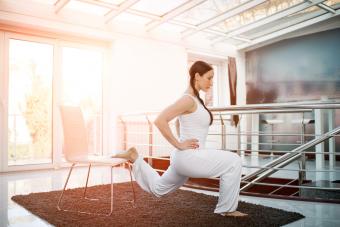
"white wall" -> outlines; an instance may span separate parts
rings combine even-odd
[[[111,93],[112,100],[110,104],[114,105],[116,112],[140,112],[154,110],[159,110],[174,101],[177,96],[186,89],[187,75],[187,56],[184,48],[179,46],[174,45],[151,40],[132,38],[127,38],[123,39],[119,39],[112,45],[113,57],[110,75],[112,88]]]
[[[110,89],[108,93],[107,104],[109,106],[110,118],[109,137],[109,147],[112,151],[115,147],[117,141],[113,141],[116,137],[115,122],[117,115],[124,113],[154,111],[159,111],[173,102],[183,93],[187,86],[188,75],[187,68],[187,54],[184,47],[164,42],[157,41],[150,39],[136,38],[132,36],[118,39],[112,44],[112,60],[110,64],[110,71],[109,75]]]

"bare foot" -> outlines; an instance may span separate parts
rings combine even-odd
[[[125,152],[121,153],[111,156],[113,158],[121,158],[126,159],[132,162],[133,163],[138,157],[138,153],[136,149],[137,148],[132,147],[130,148]]]
[[[222,216],[235,217],[245,217],[249,215],[238,211],[233,211],[235,212],[231,212],[221,213]]]

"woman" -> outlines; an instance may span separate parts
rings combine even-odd
[[[199,95],[199,90],[208,91],[213,83],[213,68],[208,64],[201,61],[197,61],[191,67],[189,72],[190,76],[190,83],[185,93],[181,98],[161,112],[154,123],[158,128],[164,137],[177,149],[171,154],[171,163],[169,167],[161,177],[160,175],[139,156],[135,148],[130,148],[127,152],[113,156],[130,160],[133,164],[133,172],[136,180],[142,189],[159,197],[175,190],[182,186],[186,182],[189,177],[198,178],[220,177],[220,193],[218,202],[214,212],[221,215],[226,216],[242,217],[247,215],[236,210],[238,203],[241,174],[241,159],[237,154],[227,151],[211,149],[204,149],[205,142],[209,127],[212,123],[213,117],[211,113],[204,104]],[[179,133],[179,141],[173,134],[169,126],[169,122],[178,116],[176,123],[177,132]]]

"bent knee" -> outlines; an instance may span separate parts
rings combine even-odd
[[[234,163],[241,163],[241,157],[236,153],[231,151],[227,151],[229,152],[226,154],[228,159]]]
[[[234,159],[233,162],[234,166],[238,168],[242,168],[242,160],[240,156],[238,154],[234,153],[233,154],[234,157],[232,158]]]
[[[152,193],[155,197],[159,198],[163,196],[163,194],[155,193],[157,192],[152,192]]]
[[[159,189],[161,188],[157,186],[154,186],[151,191],[153,195],[159,198],[167,194],[167,192],[163,190]]]
[[[242,166],[242,159],[238,154],[237,157],[237,161],[236,161],[238,165]]]

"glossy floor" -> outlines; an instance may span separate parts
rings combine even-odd
[[[324,180],[329,181],[340,180],[340,162],[336,161],[333,166],[330,166],[328,159],[324,161],[324,168],[316,170],[316,161],[314,160],[307,159],[305,169],[307,170],[306,175],[306,179],[311,181]],[[248,156],[242,156],[243,168],[242,173],[246,175],[250,173],[254,172],[259,169],[254,167],[263,166],[272,161],[278,158],[278,156],[274,157],[269,157],[271,156],[266,157]],[[283,178],[298,179],[298,170],[300,169],[299,164],[299,160],[295,160],[284,167],[281,167],[285,170],[280,170],[272,174],[271,177]]]
[[[32,192],[37,192],[54,190],[58,190],[62,189],[64,181],[66,178],[68,169],[60,169],[58,170],[30,171],[25,172],[7,173],[0,174],[0,226],[50,226],[48,223],[32,214],[12,201],[11,196],[19,194],[26,194]],[[334,204],[306,202],[286,200],[269,199],[253,197],[241,196],[240,200],[249,202],[301,213],[307,217],[292,224],[286,226],[340,226],[340,205]],[[94,167],[88,185],[105,184],[109,182],[109,167]],[[75,171],[70,180],[70,187],[80,187],[84,185],[87,169],[79,166]],[[123,182],[129,180],[129,175],[127,170],[122,168],[114,168],[114,180],[117,182]],[[193,190],[195,191],[212,195],[218,195],[217,193],[197,190]]]

